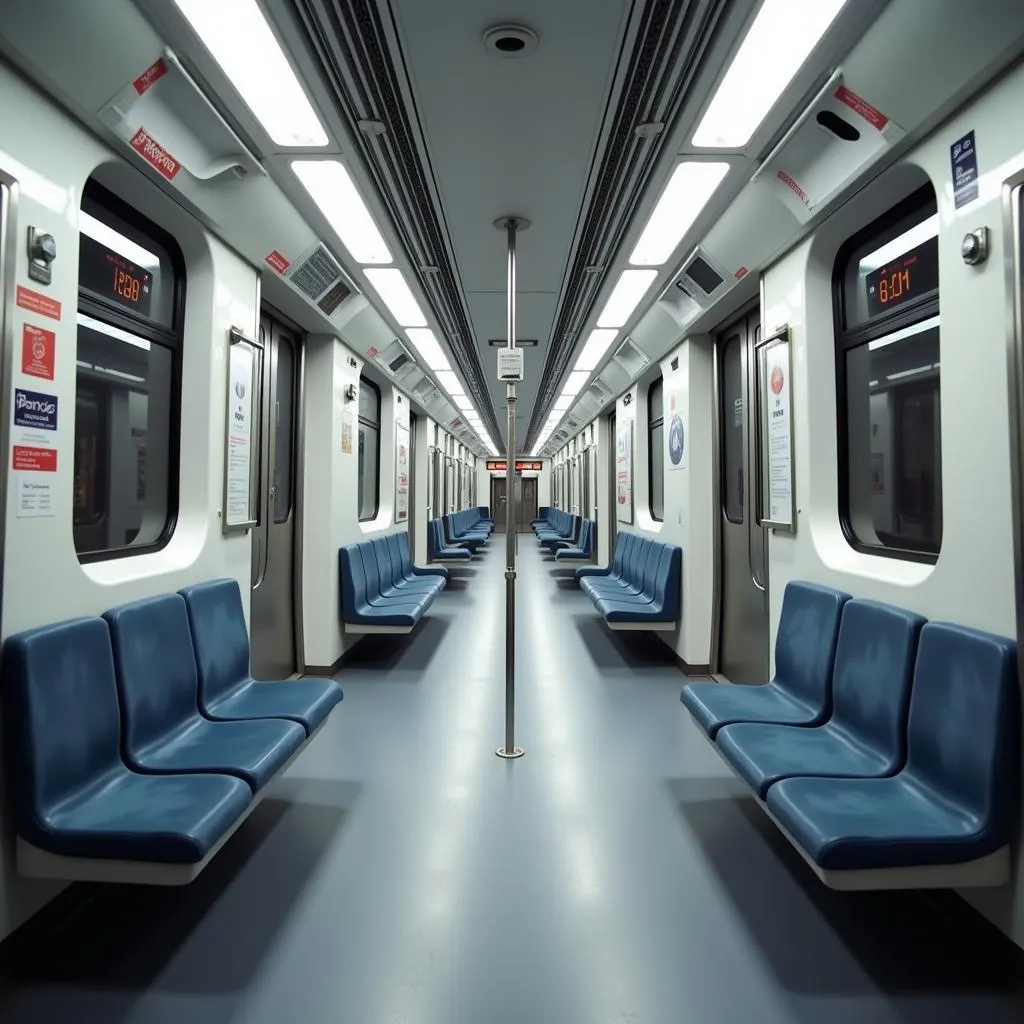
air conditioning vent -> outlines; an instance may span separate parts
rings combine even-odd
[[[709,306],[716,297],[727,289],[725,273],[704,249],[698,247],[691,255],[685,264],[682,272],[674,283],[676,289],[691,299],[702,308]]]
[[[375,359],[393,376],[398,376],[402,370],[415,365],[415,361],[411,353],[401,341],[396,338]]]
[[[315,243],[311,250],[302,256],[287,277],[296,288],[314,302],[327,297],[326,293],[342,279],[341,269],[322,243]]]
[[[643,370],[649,362],[648,357],[627,338],[616,351],[613,357],[613,361],[619,364],[628,375],[629,379],[633,378]]]
[[[613,396],[611,391],[600,378],[596,378],[592,383],[588,389],[588,394],[601,405],[608,401]]]

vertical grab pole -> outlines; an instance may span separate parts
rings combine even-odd
[[[507,410],[506,486],[507,506],[511,505],[511,514],[506,513],[506,644],[505,667],[505,746],[495,751],[499,757],[509,759],[521,757],[524,753],[523,749],[515,746],[515,621],[517,529],[515,511],[516,385],[510,382],[507,386]],[[507,279],[507,347],[514,350],[516,335],[516,233],[520,222],[513,216],[504,221],[507,235],[508,262]]]

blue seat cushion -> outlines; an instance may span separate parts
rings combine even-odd
[[[308,736],[325,721],[331,711],[343,698],[342,688],[335,681],[324,679],[300,679],[276,682],[251,680],[203,707],[207,716],[215,720],[261,719],[286,719],[299,723]]]
[[[961,863],[990,854],[1000,847],[1002,840],[980,826],[976,816],[948,801],[937,801],[927,789],[918,786],[901,774],[887,779],[790,778],[770,787],[766,805],[815,863],[825,870],[875,869]]]
[[[721,727],[736,722],[756,722],[799,725],[813,725],[821,715],[821,710],[799,698],[790,696],[773,683],[755,686],[709,683],[692,683],[683,687],[680,700],[709,737],[714,738]]]
[[[721,753],[763,800],[770,786],[782,779],[795,776],[814,776],[840,778],[867,778],[884,776],[893,770],[888,756],[829,724],[809,728],[787,725],[739,723],[723,727],[716,733],[716,743]]]
[[[254,792],[258,792],[284,765],[306,739],[304,729],[297,723],[283,720],[209,721],[198,716],[167,737],[128,753],[135,766],[142,771],[160,773],[215,773],[235,776],[245,781]]]
[[[25,837],[37,846],[62,856],[176,864],[199,863],[242,814],[252,800],[252,790],[243,780],[226,775],[204,774],[172,775],[141,775],[123,769],[106,777],[102,785],[53,808],[41,823],[43,833]]]
[[[596,601],[597,608],[608,622],[643,622],[647,621],[662,622],[672,621],[661,608],[652,601],[638,602],[617,601],[609,599]]]

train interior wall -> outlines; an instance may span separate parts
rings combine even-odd
[[[791,330],[795,444],[796,533],[768,530],[769,659],[774,672],[774,643],[785,587],[790,580],[811,580],[916,611],[928,618],[955,622],[1008,636],[1016,636],[1013,548],[1006,340],[1008,310],[1013,308],[1013,281],[1003,270],[1014,245],[1003,216],[1003,182],[1024,167],[1024,136],[1010,130],[1024,85],[1024,69],[1017,68],[967,105],[888,171],[837,209],[809,236],[769,266],[763,274],[761,314],[766,332],[787,324]],[[938,203],[941,306],[941,423],[942,549],[935,565],[855,551],[840,526],[833,268],[843,243],[926,182],[932,183]],[[683,547],[683,617],[676,632],[658,634],[688,666],[716,665],[716,526],[721,482],[715,470],[713,334],[689,334],[659,364],[648,367],[607,413],[567,442],[552,458],[554,479],[581,472],[574,456],[594,436],[600,451],[626,423],[632,423],[632,514],[618,514],[617,528],[657,537]],[[965,890],[960,894],[1019,944],[1024,944],[1024,892],[1019,881],[1009,888]],[[958,210],[955,205],[950,173],[950,143],[972,131],[986,154],[977,200]],[[669,459],[667,430],[652,451],[648,407],[652,384],[662,380],[665,408],[677,401],[686,427],[686,455],[678,467]],[[993,257],[982,267],[966,266],[959,252],[964,234],[987,225]],[[598,457],[600,519],[607,524],[614,490],[612,458]],[[875,447],[886,465],[887,411],[872,395],[871,416]],[[664,477],[662,518],[654,519],[650,499],[652,467]],[[882,481],[874,498],[876,522],[884,521],[895,489]],[[1022,835],[1018,837],[1016,878],[1020,878]],[[604,530],[601,557],[607,559],[608,530]]]
[[[232,327],[256,338],[261,304],[260,272],[8,68],[0,63],[0,117],[7,127],[0,145],[0,167],[17,181],[17,225],[45,224],[54,237],[59,255],[46,294],[61,304],[57,321],[6,302],[6,336],[20,338],[25,323],[47,325],[56,335],[53,381],[44,382],[58,402],[51,515],[26,516],[21,508],[16,475],[6,477],[3,594],[3,636],[52,621],[99,613],[122,603],[171,591],[208,578],[229,577],[238,581],[248,622],[252,551],[250,534],[222,532],[225,445],[222,440],[227,411],[227,338]],[[81,196],[90,176],[97,179],[175,239],[185,260],[186,293],[181,385],[180,466],[177,520],[168,543],[161,550],[131,557],[80,563],[71,531],[76,393],[76,320]],[[301,620],[299,624],[302,664],[307,668],[333,666],[358,639],[340,630],[337,552],[340,546],[416,524],[411,543],[420,562],[426,561],[426,508],[411,509],[410,518],[396,521],[397,427],[410,425],[411,401],[383,372],[335,335],[312,334],[305,336],[304,448],[296,454],[301,463]],[[23,879],[16,873],[9,810],[0,804],[0,939],[10,933],[59,893],[61,885]],[[368,379],[380,392],[376,514],[359,519],[359,391]],[[421,495],[426,495],[428,445],[459,451],[456,440],[420,408],[410,461]],[[115,490],[133,484],[137,464],[114,456],[133,455],[117,437],[108,486]],[[8,283],[28,281],[26,250],[20,244]],[[452,488],[451,510],[470,506],[472,493]],[[138,528],[143,511],[135,511],[135,520],[117,523],[118,533]],[[462,450],[469,480],[477,476],[475,456]],[[132,392],[122,404],[129,415]]]

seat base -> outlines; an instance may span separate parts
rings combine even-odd
[[[823,869],[814,861],[756,793],[722,754],[714,739],[708,736],[691,716],[696,733],[712,748],[734,776],[742,781],[750,798],[754,800],[820,880],[829,888],[839,891],[854,891],[999,887],[1011,881],[1012,868],[1009,845],[989,854],[971,861],[945,865],[930,865],[864,869],[838,870]]]
[[[201,861],[193,864],[174,864],[95,858],[68,857],[44,850],[30,843],[20,836],[16,836],[16,865],[18,874],[24,877],[57,880],[173,886],[187,885],[199,875],[264,798],[273,782],[286,772],[306,747],[314,740],[330,719],[330,714],[306,739],[268,782],[258,791],[243,812],[211,848]]]
[[[344,623],[344,632],[347,634],[370,634],[374,633],[391,634],[409,634],[415,629],[415,625],[409,626],[401,626],[379,625],[348,623]]]
[[[676,630],[678,624],[674,621],[670,622],[659,621],[647,622],[609,622],[605,622],[609,629],[624,631],[631,631],[641,630],[670,632]]]

